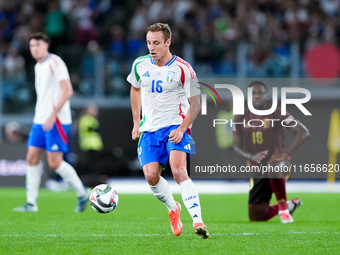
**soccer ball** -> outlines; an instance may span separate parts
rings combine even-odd
[[[106,184],[101,184],[97,186],[92,190],[89,200],[91,205],[94,210],[100,213],[108,213],[112,211],[116,208],[119,199],[117,191],[113,189],[113,188]]]

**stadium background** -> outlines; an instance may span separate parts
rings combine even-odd
[[[290,86],[302,86],[312,92],[312,99],[306,106],[312,113],[313,117],[305,117],[295,108],[290,109],[311,131],[312,136],[293,157],[296,164],[313,163],[328,163],[329,154],[328,141],[330,126],[330,117],[333,110],[339,107],[340,87],[338,79],[321,83],[311,79],[307,69],[306,55],[308,51],[323,45],[339,46],[340,28],[339,1],[325,0],[298,0],[280,1],[260,0],[256,1],[216,0],[187,1],[119,0],[83,0],[79,1],[65,0],[56,1],[40,0],[13,0],[0,2],[0,84],[1,88],[0,111],[1,138],[0,151],[0,186],[24,186],[24,161],[26,152],[25,141],[11,142],[6,136],[5,127],[11,120],[21,125],[15,128],[25,135],[32,121],[35,101],[33,61],[28,50],[28,37],[31,32],[44,31],[51,37],[50,51],[62,57],[68,66],[75,94],[71,101],[75,121],[89,102],[99,105],[99,133],[103,136],[104,148],[97,172],[108,177],[141,177],[142,173],[136,164],[136,143],[130,139],[132,124],[129,96],[130,85],[125,81],[135,57],[148,53],[145,42],[145,28],[155,22],[165,22],[170,24],[173,34],[171,51],[191,63],[199,78],[262,78],[290,79]],[[217,144],[221,137],[214,132],[207,132],[209,123],[199,116],[195,125],[197,135],[206,149],[202,158],[216,158],[239,165],[245,163],[240,159],[236,159],[229,145]],[[326,51],[319,61],[314,61],[318,69],[335,67],[333,78],[338,78],[340,67],[337,52],[328,59],[321,59],[328,56]],[[79,147],[76,133],[72,140],[73,160],[80,160],[84,155]],[[216,107],[208,101],[209,116],[213,118],[226,108]],[[44,181],[52,176],[44,159]],[[339,130],[335,121],[332,139],[340,139]],[[337,156],[338,145],[331,151]],[[326,180],[327,175],[322,175],[320,180]],[[271,82],[269,86],[281,87]],[[240,87],[245,91],[246,83]]]

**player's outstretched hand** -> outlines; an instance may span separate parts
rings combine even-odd
[[[260,164],[263,159],[267,156],[268,152],[268,150],[265,150],[251,156],[251,160],[255,162],[256,163]]]
[[[138,140],[140,136],[140,134],[141,134],[139,130],[139,126],[134,125],[132,132],[132,140]]]
[[[184,132],[182,131],[178,128],[176,129],[171,131],[169,135],[169,138],[170,142],[177,144],[180,143],[181,139],[182,139],[183,135]]]

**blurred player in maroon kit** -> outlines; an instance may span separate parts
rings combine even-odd
[[[281,109],[278,107],[272,114],[266,115],[254,115],[247,107],[244,115],[239,115],[235,116],[233,127],[234,150],[240,156],[247,160],[248,165],[253,166],[265,166],[269,165],[274,166],[290,166],[290,156],[309,136],[309,131],[304,125],[287,112],[286,115],[281,115]],[[256,173],[250,180],[249,207],[249,217],[251,221],[264,221],[268,220],[278,214],[282,223],[291,223],[294,221],[291,214],[301,203],[300,199],[287,200],[285,184],[286,181],[282,171],[265,175],[260,172]],[[268,89],[266,85],[260,81],[254,81],[247,87],[252,87],[252,100],[254,108],[258,110],[267,110],[272,106],[269,102]],[[287,148],[284,148],[284,139],[283,135],[286,128],[296,136]],[[272,193],[275,194],[278,204],[273,205],[269,205]],[[251,126],[258,126],[256,127],[251,127],[247,125],[248,121],[255,119],[259,121],[251,121]],[[282,120],[284,125],[289,127],[283,127]],[[243,125],[244,120],[246,124]]]

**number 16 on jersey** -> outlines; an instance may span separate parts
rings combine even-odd
[[[152,93],[154,93],[156,88],[156,92],[161,93],[162,93],[163,89],[161,85],[163,82],[164,81],[160,80],[155,81],[157,80],[152,80],[152,84],[151,89]],[[156,82],[156,86],[155,84]]]

